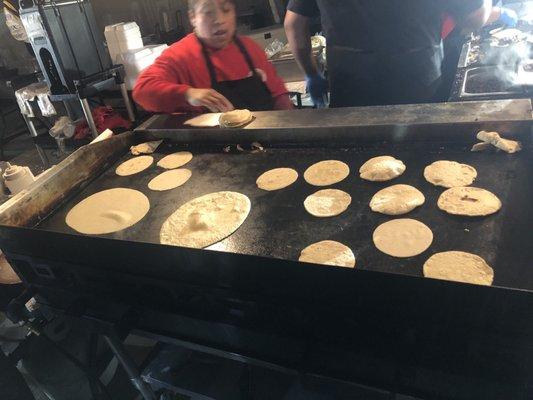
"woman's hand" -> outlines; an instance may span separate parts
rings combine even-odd
[[[234,107],[228,99],[213,89],[203,89],[189,88],[185,93],[185,98],[188,103],[193,106],[202,106],[208,108],[212,112],[225,112],[230,111],[234,109]]]

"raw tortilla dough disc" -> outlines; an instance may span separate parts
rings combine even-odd
[[[397,184],[378,191],[373,197],[370,202],[370,207],[373,211],[388,215],[400,215],[408,213],[425,202],[425,197],[419,190],[412,186],[401,184]]]
[[[318,217],[331,217],[339,215],[347,209],[351,203],[351,196],[347,193],[343,191],[335,189],[325,189],[316,192],[305,199],[304,204],[305,209],[312,215]]]
[[[188,169],[175,169],[173,170],[165,171],[151,180],[148,185],[149,189],[156,191],[164,191],[176,188],[183,185],[191,178],[192,172]]]
[[[468,186],[472,184],[477,176],[477,170],[466,164],[461,164],[457,162],[441,160],[442,161],[437,161],[426,167],[424,171],[424,176],[426,180],[434,185],[448,188],[464,186]]]
[[[183,166],[192,160],[193,156],[190,152],[183,151],[181,152],[177,152],[166,156],[160,160],[156,165],[160,167],[166,169],[173,169],[178,168]]]
[[[148,198],[142,193],[136,190],[124,188],[116,188],[105,190],[92,195],[83,200],[71,209],[66,217],[66,224],[78,232],[85,234],[105,234],[119,231],[129,227],[137,223],[146,215],[150,208],[150,204]]]
[[[224,113],[221,114],[219,118],[219,123],[221,127],[231,128],[240,127],[245,125],[250,122],[253,118],[252,113],[247,109],[242,109],[238,110],[235,110]]]
[[[376,247],[383,252],[394,257],[404,258],[419,255],[429,248],[433,240],[433,234],[430,228],[418,221],[413,219],[395,219],[382,224],[373,232],[373,240]]]
[[[304,179],[310,184],[316,186],[328,186],[342,181],[349,175],[350,171],[349,166],[343,162],[335,160],[329,160],[325,161],[322,161],[312,165],[304,172]]]
[[[486,263],[484,259],[474,254],[458,251],[447,251],[432,255],[425,263],[423,267],[424,276],[430,278],[460,282],[490,286],[494,278],[494,270]]]
[[[143,171],[152,165],[153,161],[153,156],[140,156],[128,160],[119,165],[116,169],[116,174],[120,176],[128,176],[136,174]]]
[[[302,250],[299,259],[300,262],[329,265],[352,268],[355,267],[356,261],[355,257],[351,249],[339,242],[329,240],[325,240],[311,245]]]
[[[450,214],[466,216],[486,216],[495,213],[500,210],[502,204],[498,197],[492,193],[484,189],[473,187],[455,187],[444,191],[439,198],[437,204],[440,209]]]
[[[380,156],[372,158],[363,164],[359,170],[361,178],[370,181],[386,181],[391,180],[405,173],[406,167],[403,162],[390,156]]]
[[[179,207],[164,223],[160,232],[160,240],[162,244],[196,248],[203,248],[218,242],[227,237],[237,230],[245,220],[250,212],[251,204],[248,196],[235,192],[223,191],[205,195],[192,200]]]
[[[293,184],[298,178],[298,173],[294,169],[288,168],[277,168],[265,172],[257,179],[256,183],[258,188],[269,191],[273,191],[282,189],[287,187]]]

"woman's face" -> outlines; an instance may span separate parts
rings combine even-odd
[[[234,36],[236,28],[236,16],[235,7],[232,1],[228,0],[200,0],[190,12],[190,18],[191,24],[195,29],[196,34],[207,46],[219,49],[228,45],[232,40]]]

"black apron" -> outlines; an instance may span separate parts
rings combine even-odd
[[[241,41],[236,36],[234,40],[250,69],[253,76],[237,80],[217,82],[215,69],[212,63],[205,45],[199,40],[208,69],[211,81],[211,88],[215,90],[227,98],[233,105],[237,109],[248,109],[252,111],[268,111],[274,109],[274,102],[271,93],[256,71],[251,58]]]
[[[395,54],[369,52],[335,46],[330,46],[327,53],[328,71],[330,79],[331,93],[331,107],[370,106],[379,105],[426,103],[435,101],[437,97],[441,74],[441,64],[443,55],[441,46],[431,46],[424,48],[407,51]]]

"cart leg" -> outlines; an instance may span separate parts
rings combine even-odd
[[[30,118],[23,114],[22,113],[23,118],[32,137],[37,137],[38,135],[38,133],[33,122]]]
[[[91,109],[87,99],[85,97],[84,99],[80,98],[80,102],[87,122],[93,137],[96,138],[99,134],[93,118]]]
[[[114,335],[104,335],[103,337],[128,375],[133,385],[137,388],[145,400],[156,400],[156,396],[150,387],[141,377],[136,365],[130,355],[125,350],[122,343]]]
[[[134,122],[136,118],[135,119],[135,115],[132,104],[129,97],[125,83],[121,83],[119,86],[121,91],[130,121]]]

